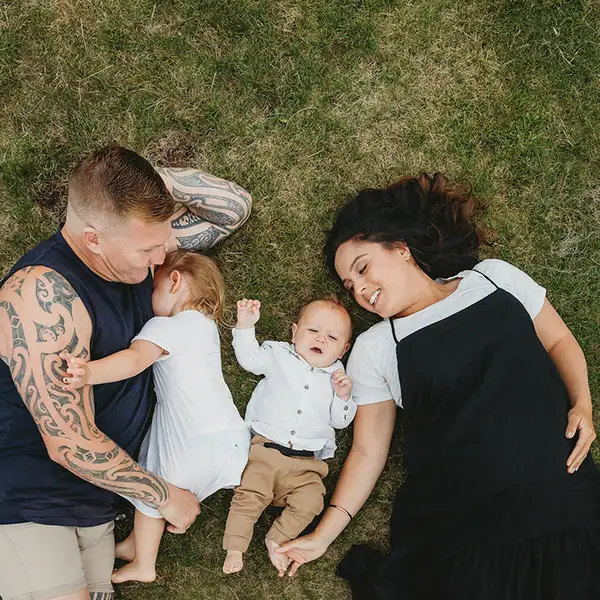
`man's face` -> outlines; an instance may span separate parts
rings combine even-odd
[[[135,284],[144,281],[148,275],[148,269],[163,264],[166,255],[166,251],[171,235],[171,226],[170,219],[162,223],[146,223],[137,218],[131,218],[120,221],[115,227],[107,227],[98,233],[98,248],[96,253],[101,256],[115,278],[122,283]]]

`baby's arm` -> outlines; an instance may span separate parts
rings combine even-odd
[[[135,340],[128,348],[101,359],[89,362],[66,353],[60,355],[68,364],[67,372],[72,376],[63,379],[66,388],[76,389],[86,385],[94,385],[115,382],[134,377],[156,362],[165,351],[159,346],[151,342],[143,340]]]
[[[331,381],[334,395],[330,409],[330,425],[337,429],[342,429],[348,426],[353,420],[357,410],[357,406],[351,396],[352,386],[352,379],[341,369],[339,369],[332,374]]]
[[[237,361],[244,369],[257,375],[265,375],[272,364],[272,347],[267,343],[260,345],[256,339],[254,326],[258,321],[260,317],[260,302],[257,300],[247,300],[245,299],[237,302],[237,322],[233,334],[233,345]]]

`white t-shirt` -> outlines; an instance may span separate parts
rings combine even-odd
[[[353,379],[353,398],[358,405],[377,403],[393,399],[398,406],[402,406],[401,392],[396,354],[396,346],[388,319],[384,319],[360,335],[357,339],[352,350],[347,367],[348,375]],[[459,312],[494,292],[496,288],[482,275],[473,271],[462,271],[453,278],[461,278],[459,285],[451,295],[436,303],[411,315],[393,320],[398,341],[423,328]],[[533,320],[541,311],[547,291],[522,271],[506,262],[495,259],[487,259],[478,264],[475,268],[486,275],[499,287],[510,293],[521,302]]]

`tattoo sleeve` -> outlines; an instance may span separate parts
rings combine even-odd
[[[166,168],[157,170],[164,179],[174,198],[179,204],[179,208],[172,219],[173,234],[179,247],[191,250],[205,250],[213,246],[223,238],[228,236],[245,222],[250,214],[252,201],[249,193],[236,184],[195,169]]]
[[[88,357],[91,324],[83,303],[67,280],[47,267],[31,267],[15,273],[0,290],[0,323],[5,333],[2,354],[10,368],[15,386],[36,423],[52,458],[81,478],[97,486],[125,496],[139,499],[154,507],[168,500],[168,488],[164,481],[143,469],[122,449],[96,427],[94,417],[93,389],[89,385],[77,390],[64,389],[61,384],[65,366],[59,355],[65,350],[79,357]]]

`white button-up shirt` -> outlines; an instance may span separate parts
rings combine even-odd
[[[233,330],[233,344],[237,360],[243,368],[257,375],[266,376],[257,385],[247,406],[245,420],[253,431],[279,444],[298,450],[314,451],[317,457],[323,459],[332,457],[336,448],[334,428],[341,429],[350,425],[356,413],[357,406],[351,397],[345,402],[334,393],[331,381],[333,372],[344,367],[339,360],[326,368],[312,367],[294,351],[294,346],[284,342],[266,341],[260,346],[256,340],[254,328]]]

